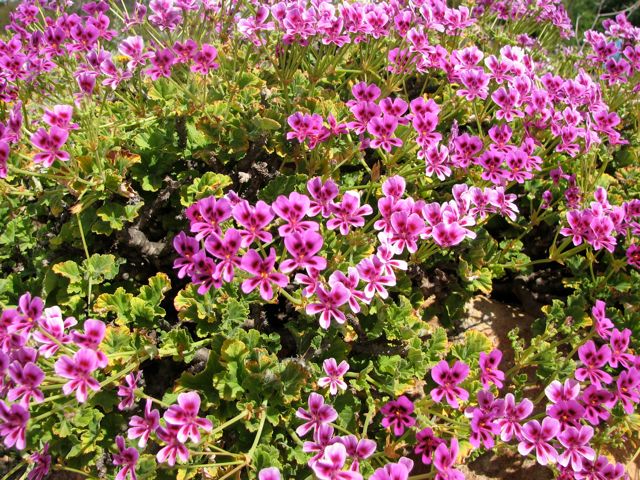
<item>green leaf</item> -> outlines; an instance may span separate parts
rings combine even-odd
[[[224,175],[211,172],[207,172],[201,177],[195,179],[191,185],[183,187],[181,191],[180,201],[183,206],[189,206],[196,201],[206,197],[213,196],[222,196],[224,188],[232,184],[230,177]]]
[[[78,264],[73,261],[69,260],[64,262],[56,264],[52,267],[53,271],[58,274],[68,279],[72,285],[73,284],[80,283],[82,280],[82,275],[79,268]]]

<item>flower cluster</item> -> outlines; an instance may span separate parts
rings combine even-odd
[[[174,240],[174,246],[180,257],[173,262],[180,278],[189,276],[201,294],[234,280],[237,269],[243,272],[242,291],[247,294],[257,289],[264,300],[272,300],[275,287],[286,288],[291,281],[287,275],[297,270],[306,271],[295,275],[295,281],[305,286],[301,294],[312,299],[305,309],[308,314],[319,314],[321,327],[329,329],[332,319],[341,324],[347,320],[341,307],[346,304],[353,313],[359,313],[362,304],[368,304],[377,296],[383,299],[389,297],[387,288],[396,285],[396,270],[406,270],[407,262],[397,257],[405,252],[416,253],[419,243],[429,239],[439,247],[451,247],[459,244],[466,238],[476,238],[470,227],[494,212],[515,220],[518,211],[513,194],[505,194],[503,187],[481,189],[461,184],[453,187],[454,199],[444,203],[428,203],[405,196],[406,183],[403,177],[393,176],[382,184],[383,197],[378,199],[378,219],[373,223],[379,242],[376,253],[364,258],[344,271],[335,270],[324,278],[320,275],[329,265],[327,259],[319,255],[324,243],[323,231],[337,230],[343,237],[365,225],[365,217],[373,213],[372,206],[360,204],[360,195],[355,191],[344,192],[339,200],[339,187],[331,180],[311,179],[307,185],[308,195],[292,192],[289,196],[281,195],[270,205],[262,201],[252,205],[231,192],[222,198],[208,197],[198,201],[186,210],[194,237],[181,233]],[[276,230],[285,247],[276,269],[277,256],[275,248],[270,247],[266,256],[259,254],[276,239],[270,230]],[[235,226],[226,225],[233,219]]]

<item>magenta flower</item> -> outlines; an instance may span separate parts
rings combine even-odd
[[[614,328],[614,324],[611,321],[606,315],[606,303],[600,300],[597,300],[592,308],[592,315],[594,319],[594,326],[597,334],[603,339],[607,340],[610,338],[612,329]]]
[[[492,94],[491,98],[500,108],[496,113],[496,119],[503,119],[508,122],[512,121],[517,117],[524,118],[524,113],[515,108],[520,104],[520,97],[517,91],[518,90],[501,87]]]
[[[373,212],[372,207],[366,204],[360,207],[360,196],[357,192],[349,191],[344,194],[340,203],[335,203],[330,207],[331,212],[334,217],[329,220],[326,225],[329,230],[335,230],[337,227],[342,235],[347,235],[352,227],[361,227],[365,225],[364,216],[370,215]]]
[[[97,364],[99,368],[105,368],[108,364],[108,359],[104,353],[98,349],[105,335],[106,329],[104,322],[93,319],[88,319],[83,323],[84,333],[79,333],[76,329],[71,333],[73,342],[77,345],[95,351],[97,360]]]
[[[310,205],[310,199],[305,195],[300,194],[296,192],[292,192],[288,197],[281,195],[272,203],[272,208],[275,213],[287,223],[278,228],[278,232],[280,236],[285,237],[296,232],[300,233],[309,230],[317,231],[319,227],[318,223],[313,221],[304,221],[303,218],[309,213]]]
[[[72,342],[70,335],[66,334],[65,330],[77,324],[76,318],[68,317],[63,320],[61,311],[59,307],[55,306],[44,310],[43,316],[39,319],[38,323],[39,329],[33,332],[33,338],[41,345],[38,350],[39,354],[46,358],[52,357],[58,350],[60,344],[66,345]]]
[[[545,417],[541,424],[536,420],[529,421],[524,426],[522,430],[522,439],[518,446],[518,450],[521,455],[527,455],[535,448],[537,461],[542,465],[546,465],[557,460],[558,454],[556,450],[549,442],[554,439],[559,432],[561,425],[555,418]]]
[[[26,445],[26,428],[30,417],[28,409],[19,404],[13,404],[9,407],[2,401],[0,401],[0,436],[4,438],[3,443],[8,449],[14,446],[19,450],[23,450]]]
[[[505,409],[503,417],[498,419],[497,423],[500,427],[500,436],[503,441],[508,442],[515,437],[518,441],[522,440],[522,427],[520,422],[527,418],[533,411],[533,403],[528,399],[523,399],[520,403],[516,404],[514,395],[509,393],[505,395],[504,404]]]
[[[64,130],[75,130],[79,128],[79,124],[72,123],[73,107],[69,105],[56,105],[50,110],[46,108],[43,117],[43,121],[48,125],[52,127],[54,126]]]
[[[196,203],[197,207],[195,214],[197,213],[196,221],[191,220],[191,232],[196,233],[196,240],[200,240],[212,234],[221,235],[222,233],[220,226],[222,222],[230,218],[232,214],[232,209],[229,201],[225,198],[216,199],[212,196],[201,199]]]
[[[305,421],[304,424],[297,427],[296,432],[298,436],[303,437],[311,430],[316,431],[320,425],[331,423],[339,417],[335,409],[330,405],[326,405],[322,396],[312,391],[308,399],[309,410],[307,411],[301,408],[298,409],[295,416]]]
[[[117,395],[123,398],[118,405],[118,410],[125,410],[132,407],[135,401],[135,391],[138,386],[137,385],[141,378],[143,372],[137,372],[136,374],[130,373],[125,376],[124,383],[118,386]]]
[[[254,242],[258,240],[267,243],[271,242],[273,236],[266,230],[273,219],[275,215],[270,206],[262,201],[258,201],[253,208],[248,202],[243,200],[233,207],[232,214],[237,223],[246,229],[239,231],[242,241],[241,247],[246,248]]]
[[[100,390],[100,384],[91,376],[94,371],[99,368],[99,364],[98,357],[95,351],[89,348],[83,348],[74,354],[73,360],[65,355],[61,356],[55,363],[55,371],[58,376],[71,380],[63,385],[63,391],[67,396],[75,390],[78,403],[84,403],[87,399],[89,389],[96,391]]]
[[[338,438],[338,441],[344,445],[348,456],[352,458],[353,461],[350,469],[354,471],[359,471],[359,464],[361,460],[368,458],[376,451],[376,442],[372,440],[364,438],[358,440],[358,438],[354,435],[346,435]]]
[[[432,379],[440,386],[430,391],[430,394],[433,400],[438,403],[445,397],[449,405],[455,408],[459,407],[458,399],[464,401],[468,399],[469,395],[467,391],[457,386],[463,382],[468,375],[469,371],[469,366],[460,361],[456,361],[453,367],[449,367],[448,363],[442,359],[431,371]]]
[[[130,439],[141,438],[138,442],[139,448],[145,448],[151,433],[154,433],[160,425],[160,415],[157,409],[152,410],[152,400],[147,399],[145,404],[144,417],[145,418],[135,415],[130,419],[129,425],[130,427],[127,432],[128,438]]]
[[[169,466],[174,466],[179,458],[181,463],[186,463],[189,458],[189,450],[183,443],[178,440],[177,435],[181,427],[167,423],[167,428],[159,427],[156,432],[159,439],[167,444],[157,452],[156,458],[159,463],[163,463],[167,462]]]
[[[214,275],[221,278],[226,282],[233,281],[235,268],[241,266],[241,260],[238,254],[241,244],[241,237],[239,232],[235,228],[230,228],[226,230],[223,238],[215,234],[209,235],[204,242],[206,251],[221,261],[216,266]]]
[[[608,384],[612,382],[612,377],[600,368],[604,366],[608,363],[611,357],[611,351],[608,345],[602,345],[598,350],[593,340],[590,340],[578,349],[578,355],[584,366],[575,370],[575,378],[580,381],[588,379],[594,385],[599,386],[603,383]]]
[[[9,376],[15,385],[7,393],[7,400],[12,401],[20,400],[20,404],[26,408],[28,408],[30,401],[34,400],[38,403],[44,401],[44,396],[41,390],[38,388],[44,379],[45,375],[41,368],[32,362],[28,362],[22,366],[19,361],[14,361],[8,368]]]
[[[329,278],[328,284],[332,287],[339,283],[348,289],[350,294],[348,302],[349,306],[354,313],[360,312],[360,305],[358,302],[368,303],[369,301],[363,291],[357,290],[358,285],[360,281],[360,277],[356,268],[351,266],[349,266],[347,275],[338,270],[334,271]]]
[[[283,288],[288,284],[288,277],[274,270],[276,259],[276,253],[274,248],[271,249],[268,257],[264,259],[253,249],[247,251],[241,261],[241,268],[254,276],[243,281],[241,288],[244,293],[248,293],[259,287],[260,296],[265,300],[271,300],[274,294],[272,284],[274,284]]]
[[[258,476],[258,480],[281,480],[281,475],[279,470],[275,467],[267,467],[269,468],[264,468],[259,471]]]
[[[340,443],[336,443],[326,447],[324,451],[324,455],[314,463],[312,467],[317,477],[321,480],[362,480],[362,475],[357,472],[349,470],[343,470],[347,457],[346,449],[344,445]]]
[[[172,405],[164,414],[165,421],[169,424],[178,427],[177,436],[178,441],[185,443],[189,438],[197,444],[200,440],[200,434],[198,429],[200,428],[207,432],[211,431],[213,427],[212,422],[207,419],[198,417],[201,401],[198,393],[194,392],[180,393],[177,400],[179,405]]]
[[[199,51],[197,51],[193,57],[193,64],[190,71],[204,75],[208,74],[212,70],[219,68],[219,64],[215,60],[218,55],[217,49],[211,45],[204,43]]]
[[[315,216],[321,214],[324,218],[328,218],[331,212],[332,200],[337,197],[339,191],[338,187],[334,181],[330,179],[323,183],[320,177],[315,177],[307,182],[307,189],[313,199],[310,203],[308,216]]]
[[[622,332],[617,329],[613,329],[610,336],[611,356],[609,360],[609,365],[613,368],[618,368],[619,364],[626,368],[632,367],[635,356],[630,353],[627,353],[632,333],[630,329],[624,329]]]
[[[319,272],[314,269],[307,269],[307,274],[300,273],[296,274],[294,279],[296,283],[306,286],[301,293],[307,298],[312,296],[316,292],[318,287],[321,285],[320,281]]]
[[[557,458],[558,464],[567,467],[571,464],[571,468],[576,472],[581,471],[583,459],[593,461],[596,456],[595,451],[587,445],[594,434],[593,428],[589,426],[582,426],[578,429],[574,427],[569,427],[563,430],[558,436],[559,442],[567,449]]]
[[[376,293],[383,299],[387,299],[389,294],[385,286],[394,286],[396,283],[396,278],[392,271],[390,274],[385,268],[385,264],[376,256],[370,256],[360,261],[356,267],[361,280],[368,284],[364,287],[364,293],[367,299],[371,300]]]
[[[319,271],[325,270],[327,264],[326,259],[322,257],[315,255],[322,247],[323,243],[323,238],[319,233],[309,230],[301,233],[295,232],[285,237],[284,240],[285,247],[292,257],[281,262],[280,269],[285,274],[300,268],[313,269]]]
[[[389,463],[380,468],[376,469],[374,473],[369,478],[369,480],[408,480],[409,474],[413,468],[413,461],[410,459],[402,456],[397,463]]]
[[[401,139],[393,136],[394,133],[398,125],[398,117],[394,115],[385,114],[381,117],[375,117],[371,119],[367,125],[367,131],[375,137],[370,143],[371,148],[376,148],[380,147],[389,153],[393,147],[400,147],[403,143]]]
[[[464,96],[467,101],[472,101],[477,98],[485,100],[488,95],[488,88],[490,77],[483,72],[482,68],[472,68],[462,72],[460,76],[462,83],[465,88],[458,89],[456,93],[459,96]]]
[[[0,140],[0,178],[6,178],[8,171],[8,161],[10,153],[10,147],[8,143],[4,141]]]
[[[548,399],[555,404],[564,401],[568,401],[576,399],[580,392],[580,384],[572,379],[566,379],[563,384],[556,380],[554,381],[545,388],[545,393]]]
[[[338,365],[334,358],[330,358],[323,361],[323,368],[327,376],[325,377],[321,377],[317,382],[320,387],[324,387],[329,386],[330,395],[336,395],[339,389],[346,390],[347,386],[343,379],[343,377],[350,368],[349,364],[344,360]]]
[[[479,358],[480,378],[483,388],[488,388],[491,383],[495,384],[499,389],[502,388],[505,375],[498,367],[502,358],[502,352],[497,349],[488,354],[485,352],[481,352]]]
[[[41,451],[34,452],[30,457],[30,459],[33,463],[34,467],[29,472],[27,476],[27,480],[44,480],[49,473],[51,465],[51,456],[48,452],[50,444],[46,443]]]
[[[121,470],[115,475],[115,480],[124,480],[128,475],[131,480],[136,480],[137,476],[136,475],[135,470],[139,457],[139,453],[134,447],[126,447],[124,438],[119,435],[116,438],[116,444],[118,449],[118,453],[113,455],[113,464],[116,466],[122,466]]]
[[[69,131],[58,127],[51,127],[48,132],[43,128],[39,128],[31,137],[31,142],[43,152],[36,153],[33,158],[34,163],[41,163],[46,167],[50,167],[57,160],[65,162],[69,160],[69,153],[61,149],[69,137]]]
[[[617,389],[616,396],[617,400],[619,400],[627,414],[633,413],[635,405],[640,401],[640,370],[634,367],[628,370],[621,372],[616,382]]]
[[[321,313],[319,322],[322,328],[328,329],[332,318],[340,324],[346,323],[346,319],[345,314],[338,308],[349,300],[350,296],[349,290],[345,286],[340,283],[336,283],[328,292],[325,288],[320,285],[317,289],[316,294],[319,302],[308,304],[305,309],[307,314],[312,315]]]
[[[450,223],[441,222],[436,224],[432,231],[433,238],[436,244],[443,247],[449,247],[457,245],[465,239],[469,231],[456,222]]]
[[[313,434],[313,441],[305,441],[303,444],[303,451],[306,453],[312,453],[315,455],[308,460],[308,465],[311,466],[323,456],[325,448],[329,445],[336,443],[338,439],[334,438],[334,428],[329,424],[320,424]]]
[[[450,447],[444,442],[437,447],[434,454],[433,464],[437,472],[434,480],[464,480],[464,475],[457,469],[453,468],[456,463],[459,452],[459,447],[458,440],[452,437]]]
[[[400,211],[392,214],[390,218],[391,235],[388,240],[390,244],[399,255],[406,248],[408,252],[413,253],[417,252],[418,246],[417,242],[426,231],[425,222],[419,214],[405,211]]]
[[[256,10],[256,16],[239,20],[237,25],[238,31],[244,36],[252,41],[254,45],[259,46],[264,44],[264,40],[258,37],[259,32],[273,30],[275,27],[273,22],[266,22],[270,12],[268,7],[264,5],[259,5]],[[268,480],[262,478],[259,480]]]
[[[404,395],[387,403],[380,410],[384,417],[381,423],[386,428],[393,427],[393,431],[396,436],[401,436],[404,432],[406,428],[409,428],[416,424],[416,419],[411,416],[414,411],[414,404]]]
[[[136,68],[136,67],[144,64],[148,58],[150,58],[153,54],[149,52],[145,53],[144,50],[144,41],[142,37],[138,36],[131,36],[124,39],[120,44],[118,48],[119,52],[130,59],[127,64],[127,69],[132,70]]]
[[[500,433],[501,429],[500,425],[495,420],[496,415],[492,412],[487,412],[480,408],[475,408],[472,413],[472,416],[470,424],[471,430],[471,434],[469,440],[472,446],[479,448],[481,444],[486,448],[491,450],[495,445],[494,437]]]
[[[416,434],[416,443],[414,451],[416,455],[420,455],[422,463],[429,466],[432,462],[433,455],[436,449],[443,441],[443,440],[435,436],[432,429],[427,427]]]
[[[200,252],[200,242],[194,238],[187,236],[185,232],[181,232],[174,237],[173,244],[174,248],[180,256],[174,260],[173,268],[178,270],[178,278],[182,278],[193,273],[196,267],[195,262],[194,262],[196,254]]]
[[[602,405],[610,405],[615,402],[615,396],[607,390],[600,389],[594,385],[590,385],[585,390],[581,398],[585,409],[583,416],[587,421],[593,425],[597,425],[603,421],[606,421],[610,416],[609,410]]]

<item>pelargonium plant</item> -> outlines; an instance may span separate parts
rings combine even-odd
[[[628,479],[640,453],[640,355],[640,182],[639,152],[640,31],[622,11],[579,30],[559,0],[278,1],[154,0],[146,2],[26,0],[11,6],[0,43],[0,216],[5,226],[0,237],[0,479],[86,478],[115,480],[217,478],[356,480],[463,480],[468,464],[490,455],[567,480]],[[495,323],[490,306],[505,304],[518,313]],[[482,325],[473,325],[472,310],[479,304]]]

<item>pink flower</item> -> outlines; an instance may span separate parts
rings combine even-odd
[[[343,377],[350,367],[346,361],[342,361],[339,366],[334,358],[330,358],[323,361],[323,368],[328,377],[321,377],[318,381],[318,386],[323,387],[329,386],[331,395],[336,395],[339,389],[346,390],[347,386],[343,379]]]
[[[307,182],[307,189],[312,197],[313,199],[310,203],[308,215],[313,216],[320,214],[325,218],[329,217],[333,199],[337,197],[339,191],[338,187],[334,181],[330,179],[323,183],[320,177],[315,177]]]
[[[361,227],[365,225],[364,216],[370,215],[373,211],[370,205],[366,205],[360,206],[360,196],[357,192],[349,191],[344,194],[341,202],[332,205],[330,209],[332,214],[335,218],[331,218],[326,225],[329,230],[333,230],[339,228],[341,234],[346,236],[349,232],[351,227]]]
[[[518,446],[518,450],[521,455],[527,455],[535,448],[537,461],[542,465],[546,465],[557,460],[558,454],[556,450],[549,442],[554,439],[560,430],[560,424],[555,418],[545,417],[541,425],[537,420],[533,420],[525,424],[522,431],[522,440]]]
[[[50,444],[46,443],[41,451],[36,451],[30,456],[30,460],[33,462],[34,466],[29,472],[27,476],[27,480],[43,480],[49,473],[51,465],[51,455],[48,453],[49,445]]]
[[[612,382],[612,377],[607,373],[600,369],[608,363],[611,357],[611,351],[608,345],[603,345],[597,350],[593,340],[590,340],[578,349],[578,355],[584,366],[576,369],[575,378],[580,381],[587,379],[593,384],[599,387],[601,382],[608,384]]]
[[[555,404],[563,401],[567,401],[576,399],[580,392],[580,384],[574,380],[567,378],[563,384],[556,380],[554,381],[545,388],[545,393],[548,399]]]
[[[393,433],[397,436],[401,436],[404,432],[406,428],[409,428],[416,424],[416,419],[411,416],[414,411],[414,404],[404,395],[387,403],[380,410],[384,417],[381,423],[386,428],[393,427]]]
[[[194,64],[191,67],[191,71],[197,73],[204,75],[208,74],[212,70],[219,69],[219,64],[214,60],[217,58],[218,52],[216,48],[211,45],[204,43],[201,48],[193,57]]]
[[[281,480],[281,475],[279,471],[276,467],[270,467],[268,468],[264,468],[259,471],[258,476],[258,480]],[[263,8],[265,7],[260,6]]]
[[[230,228],[226,230],[223,238],[216,234],[212,234],[205,239],[205,250],[215,257],[220,260],[216,267],[214,275],[221,278],[226,282],[233,281],[235,268],[241,266],[241,260],[238,254],[241,244],[241,237],[239,232],[235,228]]]
[[[502,383],[504,379],[504,372],[497,367],[502,359],[502,352],[499,350],[494,350],[490,353],[480,352],[480,359],[478,362],[480,369],[480,380],[482,383],[483,388],[489,388],[489,384],[493,383],[497,388],[502,388]]]
[[[322,257],[315,255],[322,247],[323,243],[323,237],[315,231],[309,230],[301,233],[296,232],[285,237],[284,241],[285,247],[289,253],[293,258],[282,261],[280,265],[280,270],[284,273],[288,273],[296,269],[303,268],[321,271],[325,269],[327,265],[326,259]]]
[[[141,438],[138,443],[139,448],[145,448],[149,438],[150,434],[155,432],[159,428],[160,415],[157,409],[152,410],[152,400],[148,399],[146,401],[144,413],[144,418],[134,415],[129,422],[130,427],[127,433],[129,439]]]
[[[360,461],[369,457],[376,451],[376,442],[372,440],[364,438],[359,440],[355,435],[346,435],[338,438],[338,441],[344,445],[346,449],[347,455],[353,459],[353,461],[350,469],[354,471],[358,471]]]
[[[186,463],[189,458],[189,450],[183,443],[178,440],[177,435],[181,427],[168,423],[166,428],[159,427],[156,432],[159,439],[167,444],[157,452],[156,458],[159,463],[167,462],[169,466],[174,466],[178,458],[182,463]]]
[[[345,286],[340,283],[336,283],[328,292],[323,286],[318,287],[316,294],[318,298],[318,302],[307,305],[305,309],[307,314],[312,315],[321,313],[319,322],[322,328],[328,329],[332,318],[342,325],[346,320],[345,314],[338,308],[349,300],[350,296],[349,290]]]
[[[431,398],[436,402],[440,402],[444,396],[449,405],[455,408],[459,407],[458,399],[465,401],[469,398],[468,392],[458,386],[468,376],[469,368],[464,362],[456,361],[453,367],[449,367],[448,363],[443,359],[432,369],[431,373],[432,379],[440,386],[430,391]]]
[[[79,124],[72,123],[73,107],[69,105],[56,105],[51,109],[45,109],[43,116],[43,121],[48,125],[52,127],[55,126],[64,130],[75,130],[79,128]]]
[[[390,152],[393,147],[400,147],[403,143],[401,139],[393,136],[394,133],[398,125],[398,119],[395,115],[383,114],[383,117],[375,117],[371,119],[367,126],[367,131],[375,137],[370,143],[371,148],[375,148],[382,147],[385,151]]]
[[[280,236],[285,237],[295,232],[301,233],[307,230],[317,231],[319,227],[318,223],[313,221],[303,221],[302,219],[308,215],[311,203],[309,198],[305,195],[300,194],[296,192],[292,192],[288,197],[281,195],[272,203],[272,208],[275,213],[287,223],[278,228],[278,232]]]
[[[241,288],[244,293],[248,293],[259,287],[260,296],[265,300],[271,300],[274,294],[272,284],[274,284],[283,288],[288,284],[288,278],[281,273],[274,271],[276,259],[276,253],[274,248],[271,248],[268,257],[264,259],[253,249],[247,251],[241,261],[241,268],[249,273],[253,275],[242,282]]]
[[[369,480],[407,480],[413,467],[413,461],[410,459],[402,456],[397,463],[389,463],[380,468],[376,469],[374,473],[369,478]]]
[[[634,357],[631,353],[627,353],[629,346],[632,333],[630,329],[624,329],[622,332],[617,329],[613,329],[610,337],[611,357],[609,360],[609,365],[613,368],[618,368],[619,364],[626,368],[629,368],[633,365]]]
[[[22,366],[19,361],[14,361],[8,368],[9,375],[15,386],[7,391],[7,400],[12,401],[20,400],[20,404],[27,408],[32,399],[39,403],[44,400],[44,396],[42,392],[38,387],[44,379],[45,375],[41,368],[32,362],[28,362]]]
[[[330,423],[337,419],[338,415],[335,409],[330,405],[326,405],[322,396],[312,391],[308,399],[309,410],[307,411],[301,408],[298,409],[295,416],[306,421],[304,424],[297,427],[296,432],[298,436],[303,437],[311,430],[316,430],[321,425]]]
[[[55,160],[68,161],[70,157],[68,152],[61,150],[63,146],[66,142],[69,134],[68,130],[54,126],[48,131],[43,128],[38,129],[31,137],[31,142],[43,152],[37,154],[33,157],[34,163],[42,163],[47,167],[51,166]]]
[[[611,321],[606,315],[606,303],[598,299],[591,311],[594,319],[594,325],[596,332],[601,338],[606,340],[610,338],[612,329],[614,328],[614,324]]]
[[[44,310],[44,315],[39,319],[38,326],[43,331],[37,330],[33,332],[33,338],[41,345],[38,350],[41,355],[45,358],[51,358],[58,350],[60,344],[66,345],[72,342],[70,335],[66,334],[64,330],[77,324],[76,318],[68,317],[63,320],[61,311],[59,307],[55,306]]]
[[[72,333],[72,340],[77,345],[95,351],[97,360],[97,366],[100,368],[105,368],[108,364],[108,359],[104,353],[99,350],[99,346],[105,336],[106,328],[104,322],[93,319],[88,319],[83,323],[84,333],[79,333],[76,329]]]
[[[179,405],[172,405],[164,414],[165,421],[169,424],[178,427],[177,438],[181,443],[185,443],[189,438],[197,444],[200,440],[200,434],[198,429],[200,428],[207,432],[211,431],[213,427],[212,422],[207,419],[198,417],[201,401],[198,393],[194,392],[180,393],[177,400]]]
[[[360,277],[356,268],[351,266],[349,266],[347,275],[338,270],[334,271],[329,278],[329,285],[332,287],[339,283],[348,289],[350,294],[348,302],[352,312],[356,313],[360,312],[360,304],[357,302],[368,303],[369,301],[363,291],[358,290],[357,288],[360,281]]]
[[[232,209],[229,200],[222,198],[217,199],[212,196],[199,200],[195,205],[197,206],[194,212],[194,218],[191,222],[191,232],[196,233],[196,240],[200,240],[212,234],[222,235],[222,231],[220,227],[221,223],[230,218],[232,214]]]
[[[566,449],[557,459],[559,464],[566,467],[570,464],[572,469],[576,472],[582,471],[583,458],[592,461],[596,458],[595,451],[588,446],[589,440],[593,437],[594,431],[592,427],[588,426],[582,426],[578,429],[574,427],[569,427],[563,430],[558,436],[558,440]]]
[[[443,441],[442,439],[435,437],[433,430],[427,427],[416,434],[416,443],[414,451],[416,455],[421,455],[421,462],[426,465],[431,465],[433,455],[436,449]]]
[[[452,437],[450,447],[449,447],[443,442],[436,448],[433,460],[433,464],[437,472],[434,480],[464,480],[464,475],[458,470],[452,467],[457,463],[457,459],[459,452],[458,440]]]
[[[518,440],[522,440],[522,427],[520,422],[528,417],[533,412],[533,403],[528,399],[523,399],[520,403],[516,404],[514,395],[509,393],[505,396],[504,403],[505,410],[503,417],[496,421],[500,427],[500,436],[503,441],[508,442],[514,437]]]
[[[469,231],[461,226],[456,222],[450,223],[440,222],[433,228],[432,235],[435,243],[443,247],[449,247],[454,246],[462,242],[466,237]]]
[[[118,397],[123,397],[118,406],[118,410],[125,410],[133,406],[135,399],[135,392],[137,385],[141,378],[142,372],[137,372],[135,375],[132,373],[127,374],[124,380],[124,384],[119,385],[117,392]]]
[[[315,475],[321,480],[362,480],[361,474],[350,470],[345,471],[343,470],[347,458],[346,449],[344,445],[340,443],[336,443],[326,447],[324,451],[324,455],[316,462],[312,465]]]
[[[594,385],[590,385],[585,390],[582,396],[581,400],[585,406],[585,410],[583,416],[587,421],[593,425],[597,425],[600,423],[609,419],[610,415],[609,411],[604,407],[615,403],[615,396],[610,392],[604,389],[600,389]]]
[[[273,236],[266,230],[273,219],[275,215],[270,206],[262,201],[258,201],[253,208],[248,202],[243,200],[233,207],[232,214],[237,223],[246,229],[244,230],[238,230],[242,240],[241,247],[246,248],[254,242],[258,240],[266,243],[271,242]]]
[[[196,267],[195,261],[196,257],[196,254],[200,252],[200,242],[194,238],[187,236],[185,232],[181,232],[173,238],[173,245],[179,257],[174,260],[173,268],[178,270],[178,278],[182,278],[193,273]]]
[[[28,409],[19,404],[13,404],[9,407],[2,401],[0,401],[0,436],[4,438],[3,444],[8,448],[15,446],[18,450],[23,450],[26,446],[26,428],[30,417]]]
[[[63,392],[67,395],[74,391],[76,392],[76,397],[79,403],[83,403],[87,400],[88,394],[88,389],[96,391],[100,390],[100,384],[91,376],[94,371],[99,368],[98,361],[98,357],[95,351],[89,348],[83,348],[76,352],[72,359],[65,355],[61,356],[55,363],[55,371],[57,375],[71,380],[63,386]]]
[[[384,286],[392,286],[396,284],[396,279],[394,274],[386,271],[384,263],[376,256],[371,256],[360,261],[356,267],[361,280],[367,283],[364,289],[364,293],[368,300],[373,298],[376,293],[383,299],[388,298],[388,292]]]
[[[132,447],[127,448],[123,437],[119,435],[116,438],[116,444],[118,449],[118,453],[113,455],[113,464],[116,466],[120,466],[123,468],[115,475],[115,480],[123,480],[129,475],[131,480],[136,480],[136,476],[135,469],[138,461],[139,455],[138,451]]]

